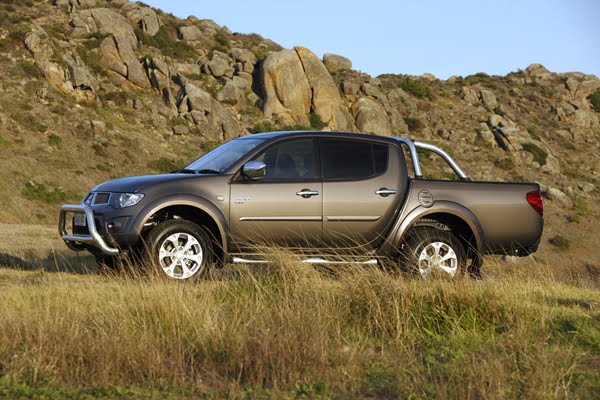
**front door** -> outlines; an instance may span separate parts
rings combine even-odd
[[[405,180],[401,179],[403,168],[399,152],[396,148],[386,143],[364,140],[328,139],[321,139],[321,161],[323,165],[323,239],[325,246],[335,248],[352,248],[378,244],[391,221],[405,193]]]
[[[252,246],[273,245],[292,247],[312,247],[320,245],[322,232],[322,187],[316,154],[316,141],[310,137],[279,142],[269,147],[253,160],[266,163],[266,176],[259,180],[246,180],[242,177],[231,183],[230,225],[233,241],[240,250],[251,250]]]

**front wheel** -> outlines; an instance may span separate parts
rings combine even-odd
[[[436,276],[454,278],[458,276],[464,271],[466,263],[466,256],[464,248],[456,237],[452,232],[428,227],[416,227],[411,230],[407,239],[404,241],[401,254],[401,262],[406,269],[410,272],[419,275],[424,278],[430,278]]]
[[[146,260],[152,267],[157,266],[168,278],[180,280],[190,280],[203,276],[214,259],[214,251],[210,240],[205,230],[199,226],[189,221],[176,219],[162,222],[152,229],[145,238],[145,250]]]

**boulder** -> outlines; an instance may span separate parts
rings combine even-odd
[[[526,69],[526,73],[530,75],[531,76],[536,77],[542,79],[546,79],[551,77],[552,73],[541,64],[537,63],[536,63],[529,65]]]
[[[115,43],[121,59],[127,68],[127,79],[137,86],[143,89],[149,86],[149,82],[142,66],[129,42],[120,36],[114,35]]]
[[[127,66],[123,62],[120,56],[113,36],[105,38],[100,45],[100,64],[106,68],[119,74],[126,78],[127,74]]]
[[[26,36],[24,43],[26,47],[32,54],[35,60],[48,59],[53,56],[54,53],[52,47],[50,47],[49,37],[45,31],[41,28],[36,28]]]
[[[348,96],[355,96],[358,92],[360,90],[360,86],[358,83],[351,81],[346,80],[341,83],[343,93]]]
[[[96,32],[102,32],[116,36],[123,40],[128,42],[131,48],[137,49],[137,38],[129,21],[122,15],[115,10],[104,8],[93,8],[95,9],[84,10],[75,12],[70,23],[74,29],[72,33],[74,37],[86,37],[89,33]]]
[[[579,190],[580,190],[585,193],[589,193],[595,190],[595,185],[591,183],[583,181],[581,181],[577,183]]]
[[[240,81],[228,80],[227,81],[222,90],[218,93],[217,98],[220,102],[223,102],[227,104],[233,105],[237,104],[244,95],[244,91],[245,81],[242,80],[240,88]]]
[[[353,127],[348,125],[348,121],[351,120],[350,115],[347,109],[343,104],[337,86],[330,75],[325,66],[317,56],[309,50],[303,47],[298,46],[293,49],[295,49],[302,64],[312,95],[311,103],[312,109],[331,130],[348,130]]]
[[[471,87],[463,87],[461,90],[461,98],[465,101],[470,104],[476,105],[479,104],[479,95],[478,91]]]
[[[176,135],[185,135],[189,134],[189,130],[188,126],[184,125],[177,125],[173,127],[173,134]]]
[[[283,125],[293,125],[298,124],[308,126],[309,122],[307,116],[310,111],[311,103],[311,89],[298,54],[295,50],[284,49],[280,51],[271,53],[263,62],[261,72],[264,98],[264,113],[266,118],[274,120]]]
[[[55,87],[62,89],[65,81],[65,71],[58,65],[52,62],[45,59],[36,60],[36,64],[41,71],[44,77],[49,83]]]
[[[333,71],[350,70],[352,69],[352,61],[349,59],[340,55],[333,54],[329,53],[325,53],[323,56],[323,62],[329,71]]]
[[[132,10],[127,13],[127,18],[133,23],[141,28],[147,35],[152,36],[156,35],[162,25],[162,22],[156,13],[152,8],[143,6],[138,6]]]
[[[485,107],[489,110],[494,110],[498,105],[496,97],[493,92],[490,91],[485,89],[481,89],[480,92],[481,101]]]
[[[95,91],[98,83],[94,76],[91,74],[81,59],[76,55],[74,57],[68,54],[67,54],[62,57],[68,66],[69,76],[71,82],[74,88],[84,90],[88,90]]]
[[[254,70],[254,67],[257,61],[257,59],[253,52],[249,50],[240,48],[235,48],[231,50],[230,54],[233,59],[242,64],[242,68],[241,71],[252,74]]]
[[[188,41],[195,41],[199,40],[203,37],[203,33],[202,32],[197,26],[192,25],[190,26],[183,26],[178,28],[178,35],[181,40]]]
[[[550,201],[558,203],[561,206],[570,209],[573,207],[573,201],[569,198],[567,194],[556,188],[549,187],[543,194]]]
[[[361,97],[357,102],[353,104],[352,108],[356,123],[357,128],[362,132],[388,136],[392,134],[390,123],[385,109],[381,103],[376,100],[369,97]]]
[[[205,65],[206,71],[215,77],[215,78],[219,78],[225,76],[229,77],[233,77],[233,69],[230,65],[228,60],[223,56],[215,52],[212,59]]]

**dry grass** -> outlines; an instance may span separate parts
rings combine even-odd
[[[344,267],[332,273],[294,262],[286,253],[274,252],[269,267],[226,269],[199,283],[182,284],[151,276],[99,276],[92,270],[85,274],[49,272],[53,264],[47,262],[45,271],[29,262],[30,271],[0,269],[0,397],[77,397],[87,394],[103,397],[311,398],[597,398],[600,394],[600,267],[583,263],[556,265],[532,262],[508,264],[488,261],[482,280],[426,281],[391,275],[372,267]],[[83,270],[91,265],[62,258],[53,267],[60,270]]]

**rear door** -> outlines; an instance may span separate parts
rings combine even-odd
[[[405,167],[400,153],[397,147],[384,142],[336,138],[320,138],[320,147],[323,181],[323,241],[326,246],[338,248],[348,248],[366,245],[374,246],[379,243],[402,200],[406,189]]]
[[[254,160],[264,162],[267,167],[266,175],[262,180],[250,181],[239,179],[231,183],[230,227],[233,239],[238,248],[243,250],[256,245],[272,244],[289,247],[312,247],[320,245],[322,232],[322,184],[320,180],[320,169],[318,163],[316,138],[300,138],[278,142],[261,152]]]

